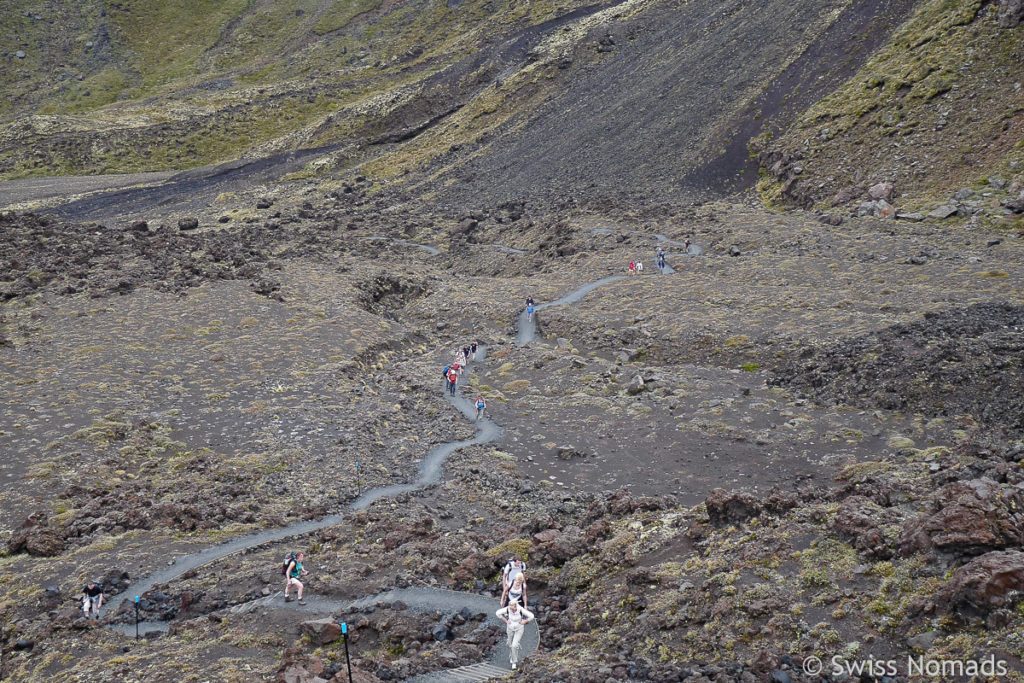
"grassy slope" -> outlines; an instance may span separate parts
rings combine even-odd
[[[382,8],[378,1],[320,3],[309,0],[270,3],[235,0],[226,3],[198,1],[169,3],[139,0],[87,8],[53,23],[33,21],[40,44],[55,35],[73,34],[84,45],[83,37],[104,32],[103,59],[84,56],[67,68],[84,72],[82,81],[71,78],[44,85],[53,61],[26,60],[22,83],[5,115],[12,121],[0,133],[0,178],[53,173],[102,173],[188,167],[235,158],[282,137],[277,147],[305,146],[339,140],[363,129],[382,113],[379,95],[403,88],[470,53],[491,34],[548,18],[572,3],[491,4],[476,0],[451,9],[444,2],[411,2]],[[34,111],[59,117],[40,120],[24,116]],[[96,134],[116,120],[118,130]]]
[[[811,107],[796,125],[774,144],[778,149],[799,150],[805,159],[803,184],[818,202],[827,200],[840,189],[863,182],[894,181],[906,207],[916,208],[963,186],[980,185],[989,174],[1010,177],[1024,169],[1024,88],[1020,87],[1022,69],[1021,28],[1006,30],[997,27],[995,4],[972,0],[930,0],[858,74],[833,94]]]

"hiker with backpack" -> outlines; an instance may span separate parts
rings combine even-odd
[[[503,592],[500,602],[501,606],[506,606],[512,602],[518,602],[520,606],[525,608],[527,604],[527,600],[526,577],[524,572],[519,572],[515,577],[509,586],[507,586]]]
[[[502,584],[503,592],[509,589],[517,575],[526,571],[526,563],[516,555],[507,562],[502,571]]]
[[[456,394],[457,384],[459,376],[454,366],[449,369],[448,378],[448,387],[450,395],[455,396]]]
[[[445,379],[445,390],[446,392],[450,390],[450,383],[449,374],[452,367],[451,365],[446,365],[443,370],[443,375]]]
[[[483,397],[478,395],[476,399],[475,405],[476,409],[476,415],[475,420],[479,420],[484,411],[486,407],[486,403],[483,398]]]
[[[525,625],[534,619],[534,614],[525,608],[521,608],[518,602],[512,601],[509,605],[500,609],[495,613],[498,618],[506,624],[507,643],[510,650],[510,665],[514,671],[517,667],[521,640],[525,629]]]
[[[91,580],[83,589],[82,598],[82,608],[86,619],[90,619],[90,613],[92,619],[98,619],[99,615],[99,611],[103,604],[104,594],[102,585],[99,581]]]
[[[291,602],[294,598],[289,596],[290,589],[293,585],[297,587],[297,598],[300,605],[306,604],[302,597],[304,588],[303,584],[299,579],[303,576],[307,575],[308,571],[303,568],[304,552],[289,553],[284,560],[283,573],[286,579],[286,586],[284,592],[285,602]]]
[[[636,264],[634,260],[631,260],[629,264],[628,270],[630,275],[634,275],[636,272]]]
[[[474,341],[471,345],[471,360],[475,362],[478,348],[478,342]]]

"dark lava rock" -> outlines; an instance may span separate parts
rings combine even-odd
[[[739,257],[742,253],[737,245],[730,246],[728,251],[728,255],[732,257]]]
[[[454,636],[448,627],[443,624],[438,624],[432,629],[431,634],[434,639],[439,642],[454,639]]]
[[[48,519],[40,513],[33,513],[25,520],[20,528],[13,533],[8,541],[8,550],[13,553],[25,552],[31,555],[49,557],[58,555],[64,550],[65,542],[62,536],[55,530],[48,526]]]
[[[943,606],[952,615],[984,618],[991,612],[1007,605],[1011,593],[1024,591],[1024,552],[1017,550],[990,552],[977,558],[958,570],[943,589],[937,594],[935,603]]]
[[[715,488],[705,500],[706,509],[712,524],[720,525],[741,522],[756,516],[762,512],[762,507],[759,500],[751,494],[740,491],[727,491],[721,488]]]
[[[194,218],[183,218],[178,220],[178,226],[179,230],[184,231],[188,231],[198,229],[199,225],[198,219]]]
[[[953,482],[934,495],[932,502],[932,512],[923,515],[908,523],[899,541],[900,550],[904,554],[930,551],[955,557],[970,556],[1024,544],[1024,485],[1002,485],[991,479],[983,478],[965,482]]]
[[[1024,0],[1000,0],[998,14],[999,26],[1002,28],[1015,28],[1024,22]]]
[[[36,641],[29,639],[18,639],[15,644],[14,649],[24,651],[33,649]]]
[[[130,224],[129,229],[130,231],[135,232],[144,233],[149,231],[149,227],[147,221],[140,220],[134,222]]]
[[[853,495],[843,501],[833,524],[834,531],[845,540],[849,540],[854,547],[871,557],[887,560],[893,554],[887,546],[883,532],[879,525],[885,522],[885,512],[873,501],[861,496]]]
[[[931,416],[970,414],[982,422],[1001,425],[1016,433],[1024,432],[1024,395],[1018,390],[1024,383],[1024,367],[1018,361],[1024,354],[1024,306],[984,303],[925,315],[923,320],[900,324],[856,338],[844,340],[791,359],[776,371],[768,383],[794,388],[824,401],[859,406],[898,410],[915,410]]]

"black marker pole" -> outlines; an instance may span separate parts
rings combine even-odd
[[[348,631],[346,622],[342,622],[341,625],[344,642],[348,679],[349,683],[353,682],[352,681],[351,666],[349,654],[348,639],[347,631]]]
[[[135,602],[136,634],[136,640],[139,641],[139,618],[140,600],[140,596],[135,596]]]

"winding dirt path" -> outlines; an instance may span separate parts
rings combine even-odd
[[[131,594],[116,601],[118,608],[162,584],[168,583],[188,572],[233,554],[265,544],[299,536],[343,523],[348,512],[248,535],[176,559],[174,565],[154,573],[132,586]],[[307,605],[302,609],[308,613],[333,613],[400,601],[413,610],[456,612],[465,608],[474,613],[484,612],[492,623],[499,623],[494,614],[497,602],[489,595],[478,595],[428,587],[419,587],[394,590],[352,601],[341,601],[313,595],[307,597]],[[370,489],[350,503],[347,511],[364,510],[378,500],[422,490],[440,481],[443,465],[451,454],[466,447],[496,441],[502,434],[501,428],[487,417],[475,421],[475,406],[460,394],[453,396],[446,394],[445,398],[466,418],[474,421],[476,432],[472,438],[442,444],[430,450],[420,463],[416,478],[408,483]],[[508,670],[508,647],[502,642],[493,650],[489,663],[436,672],[408,679],[420,683],[432,683],[442,681],[478,681],[502,674]],[[595,289],[624,278],[624,275],[612,275],[581,286],[558,299],[538,305],[536,311],[577,303]],[[522,346],[536,340],[536,318],[531,318],[524,309],[519,317],[515,344]],[[260,607],[295,608],[294,603],[284,603],[278,593],[231,608],[233,613],[244,613]],[[536,619],[524,635],[521,652],[522,659],[534,651],[540,642]],[[160,622],[139,622],[139,632],[167,631],[167,624]],[[124,633],[134,634],[136,624],[111,626]],[[480,362],[486,360],[486,345],[478,349]],[[430,251],[430,247],[406,243]],[[661,235],[660,241],[673,243]],[[472,370],[472,364],[467,367],[467,373]]]

